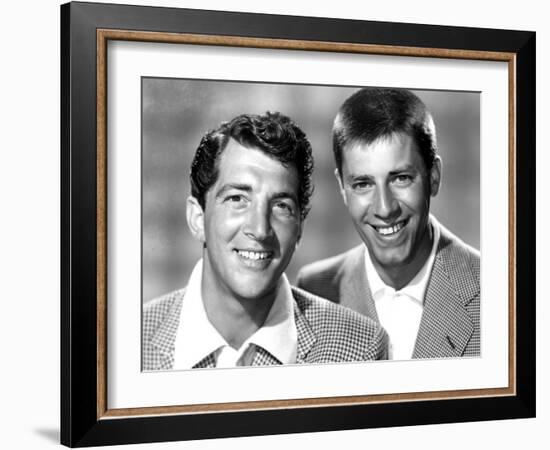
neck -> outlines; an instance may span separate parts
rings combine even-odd
[[[239,297],[229,292],[222,292],[212,289],[212,284],[207,281],[204,276],[201,283],[201,289],[203,302],[207,316],[210,322],[223,337],[230,346],[236,349],[240,348],[243,343],[263,325],[276,298],[277,290],[269,293],[261,298],[256,298],[252,299]]]
[[[373,264],[379,275],[386,285],[390,286],[396,290],[402,289],[404,287],[409,284],[422,268],[426,262],[430,255],[434,239],[434,235],[432,227],[428,226],[427,232],[425,233],[417,251],[413,259],[398,266],[383,266],[378,264],[373,261]]]

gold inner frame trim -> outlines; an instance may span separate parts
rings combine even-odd
[[[97,419],[114,419],[123,417],[192,414],[340,406],[434,400],[511,396],[516,394],[516,194],[516,53],[380,45],[317,41],[307,41],[177,33],[166,33],[105,29],[97,29],[97,36],[97,187],[97,343]],[[371,395],[240,402],[117,409],[108,409],[107,398],[107,256],[107,44],[109,40],[188,44],[305,51],[318,51],[414,57],[423,57],[499,61],[508,63],[509,83],[509,203],[509,231],[508,235],[509,257],[509,335],[508,350],[509,356],[508,387],[498,388]]]

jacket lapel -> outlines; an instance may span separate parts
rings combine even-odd
[[[474,325],[465,307],[479,292],[479,287],[462,256],[458,247],[452,241],[441,224],[441,235],[430,279],[427,288],[424,301],[424,309],[412,358],[458,357],[462,355],[474,330]]]
[[[297,332],[297,348],[296,363],[304,363],[308,354],[317,340],[316,336],[311,327],[308,321],[300,309],[296,301],[294,303],[294,313]]]
[[[283,364],[269,352],[262,347],[258,346],[255,346],[255,351],[253,359],[251,363],[252,366],[277,365]]]
[[[151,339],[151,344],[156,350],[158,358],[156,370],[169,370],[173,368],[174,362],[175,339],[178,329],[182,300],[184,296],[184,291],[182,293],[176,301],[175,301],[162,324]]]
[[[204,358],[192,367],[193,369],[202,368],[211,368],[215,367],[216,363],[215,353],[211,353]]]
[[[379,321],[375,305],[367,279],[365,261],[365,249],[364,245],[359,245],[350,251],[341,267],[342,273],[342,283],[341,304],[360,313],[369,317],[378,322]]]

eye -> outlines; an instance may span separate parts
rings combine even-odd
[[[294,216],[295,212],[295,208],[294,205],[289,202],[285,201],[276,201],[273,206],[275,211],[277,214],[281,214],[287,216]]]
[[[224,198],[224,203],[225,203],[234,208],[241,208],[245,206],[247,200],[244,195],[240,194],[231,194],[233,195],[229,195]]]
[[[398,174],[393,178],[392,182],[396,185],[401,187],[405,187],[410,185],[413,181],[414,179],[412,175],[408,174]]]
[[[360,180],[362,181],[357,181],[352,183],[351,186],[352,190],[356,192],[363,192],[368,190],[372,188],[373,184],[371,181],[365,180]]]
[[[243,200],[243,197],[240,195],[233,195],[226,197],[226,201],[231,202],[239,202]]]

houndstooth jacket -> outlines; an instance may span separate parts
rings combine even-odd
[[[423,313],[413,353],[413,358],[439,358],[443,357],[480,356],[480,256],[478,251],[467,245],[438,223],[441,231],[441,235],[425,296]],[[301,269],[298,275],[297,286],[315,294],[322,294],[325,298],[350,308],[377,321],[378,317],[366,275],[364,245],[360,245],[345,253],[310,264]]]
[[[294,314],[297,331],[297,363],[322,363],[364,361],[387,358],[387,334],[381,326],[372,320],[352,311],[292,286],[294,301]],[[145,306],[142,321],[142,369],[147,371],[152,370],[169,370],[173,368],[176,335],[178,330],[181,307],[185,292],[184,288],[154,300]],[[258,347],[251,365],[272,365],[281,363],[262,347]],[[202,368],[215,367],[215,357],[211,353],[192,368]]]

